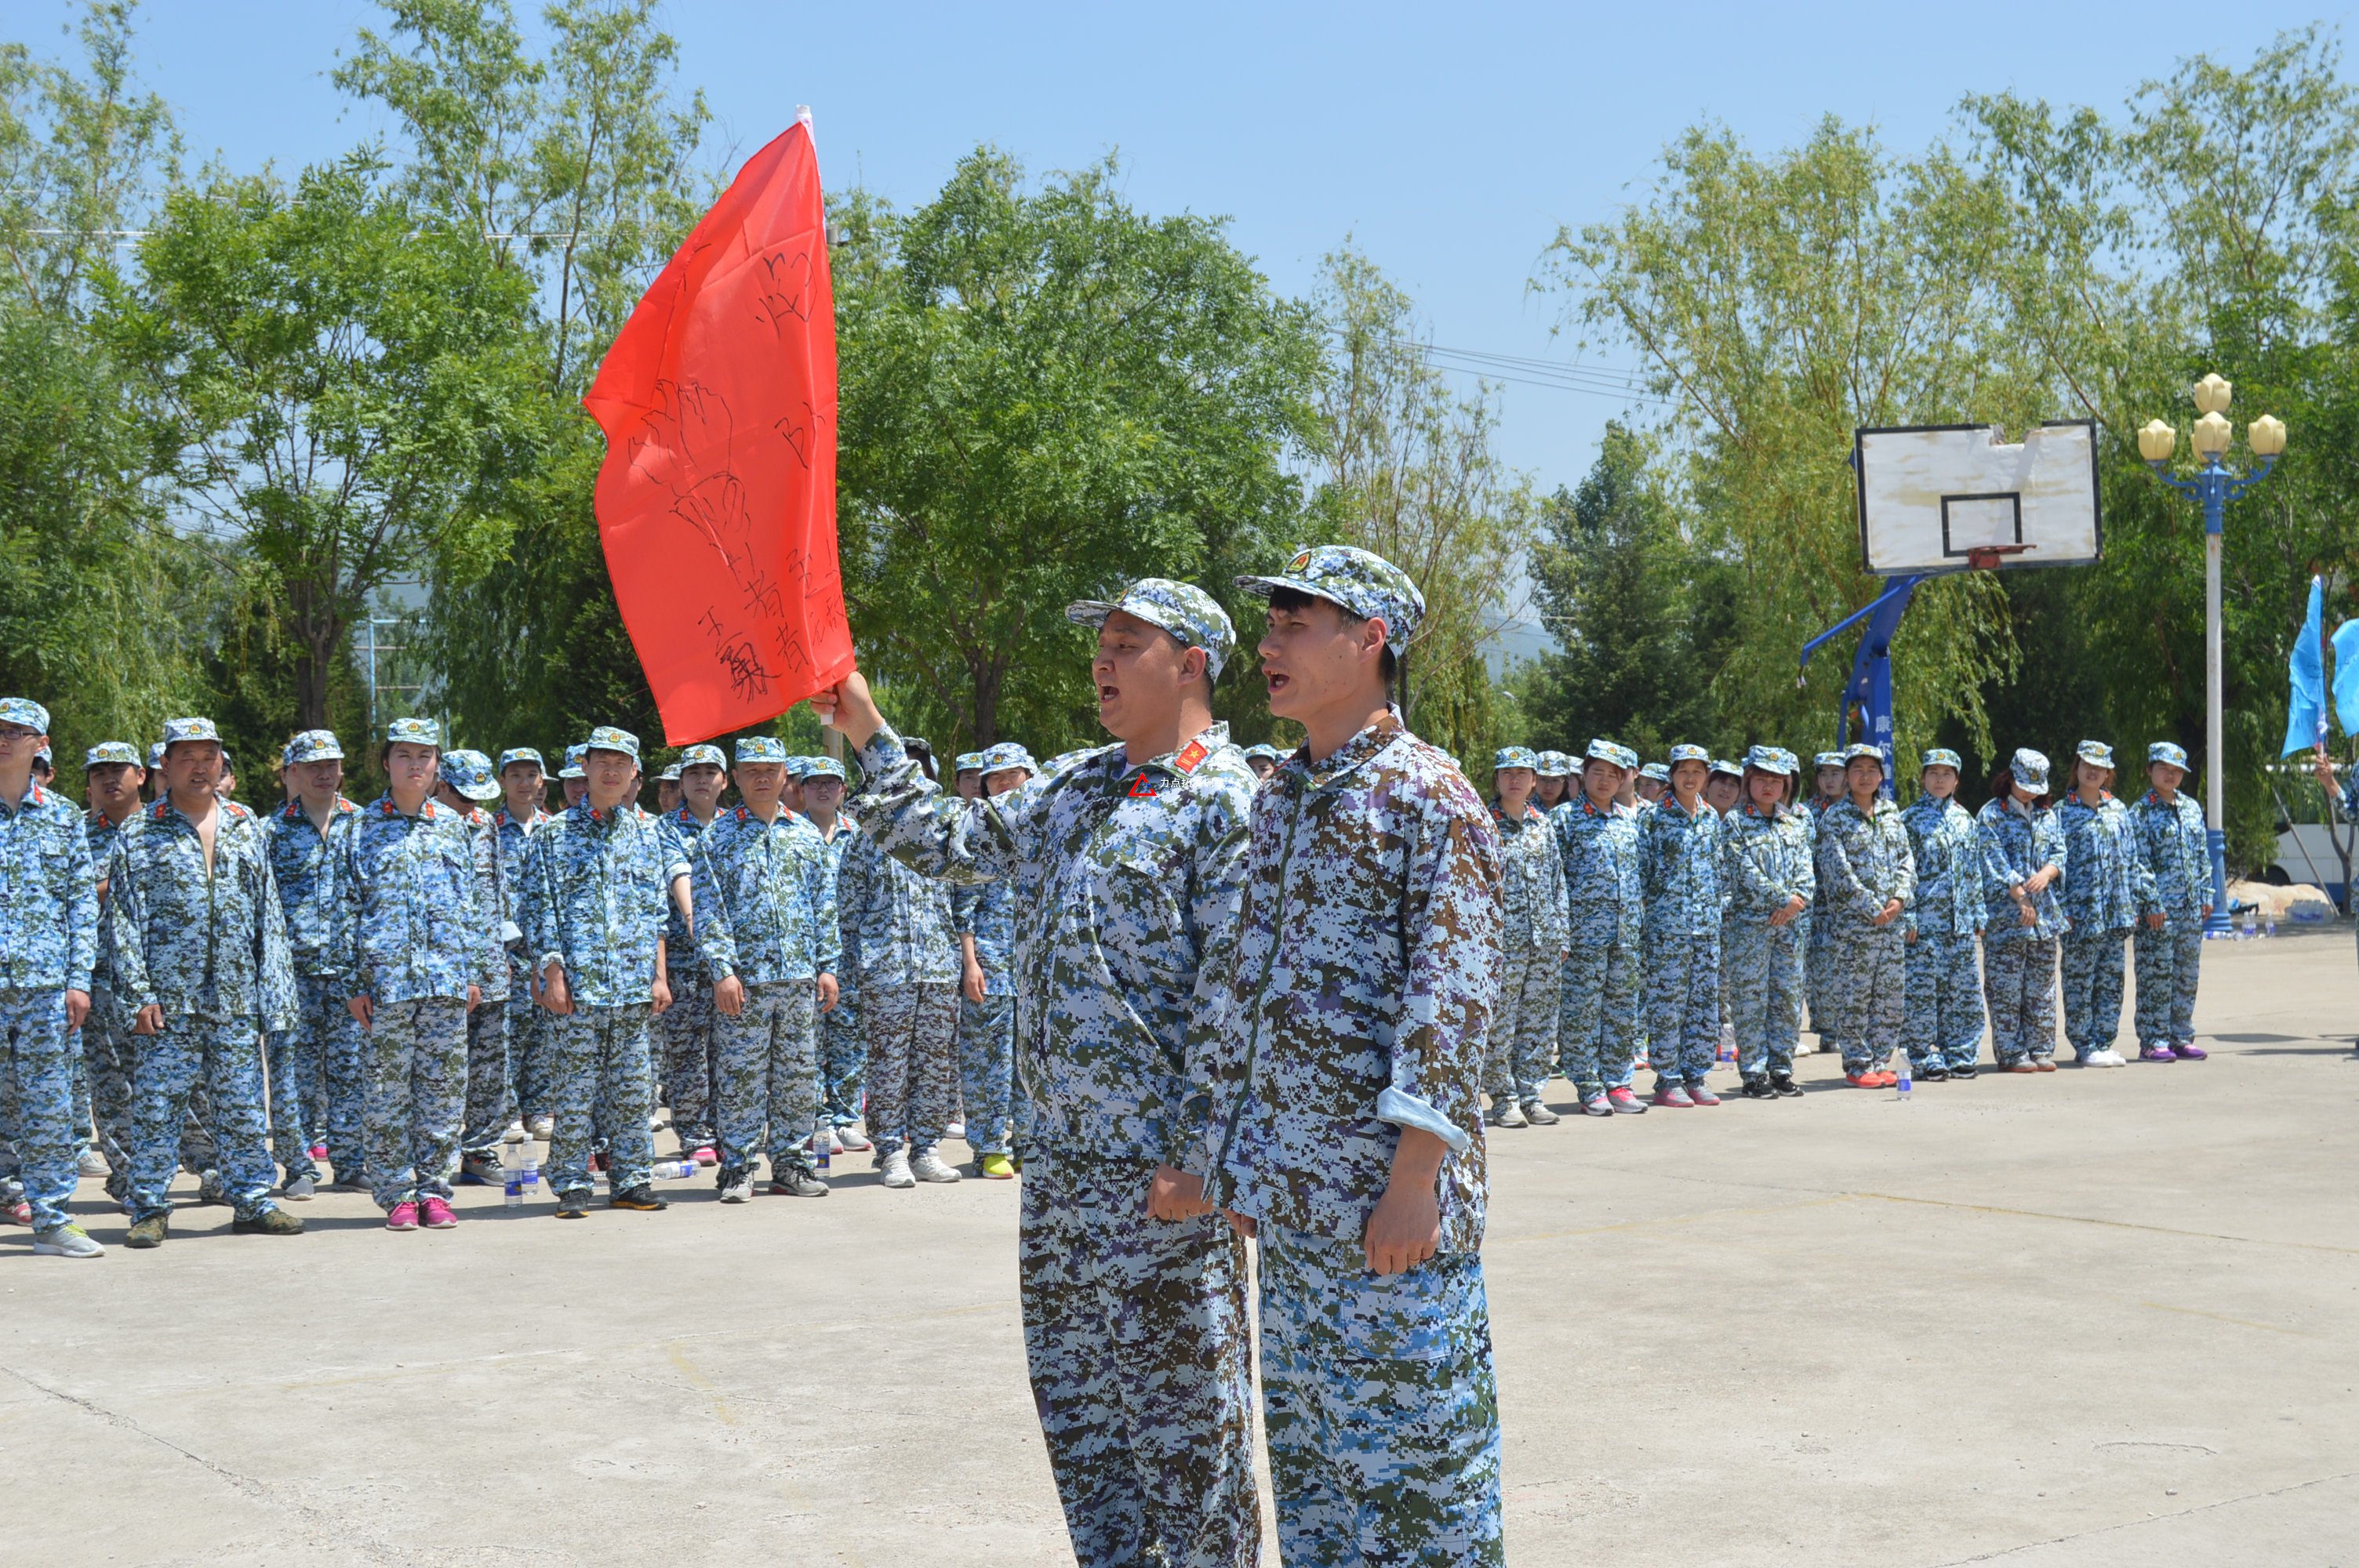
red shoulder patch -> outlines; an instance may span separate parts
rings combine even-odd
[[[1200,738],[1191,741],[1176,755],[1173,761],[1174,769],[1184,776],[1191,774],[1209,754],[1209,750]]]

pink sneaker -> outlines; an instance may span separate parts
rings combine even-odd
[[[2199,1048],[2191,1041],[2175,1044],[2172,1049],[2177,1059],[2185,1060],[2208,1060],[2208,1052]]]
[[[2177,1060],[2177,1055],[2168,1045],[2142,1047],[2139,1053],[2139,1059],[2145,1061],[2168,1063]]]
[[[439,1229],[454,1227],[458,1222],[455,1214],[447,1200],[438,1195],[430,1195],[422,1200],[423,1223],[426,1227]]]
[[[328,1149],[324,1143],[316,1143],[309,1147],[309,1155],[315,1162],[325,1162],[328,1158]]]
[[[409,1201],[397,1204],[388,1214],[386,1222],[386,1229],[397,1231],[409,1231],[419,1228],[419,1206]]]
[[[701,1146],[692,1151],[691,1159],[696,1165],[709,1167],[717,1163],[717,1155],[713,1148],[707,1146]]]
[[[1690,1082],[1685,1088],[1691,1104],[1700,1107],[1715,1107],[1721,1104],[1721,1099],[1701,1082]]]
[[[1652,1098],[1651,1103],[1656,1107],[1669,1108],[1692,1108],[1696,1103],[1684,1087],[1678,1084],[1673,1083],[1657,1089]]]

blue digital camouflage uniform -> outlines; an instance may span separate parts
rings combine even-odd
[[[1866,814],[1847,797],[1829,808],[1819,821],[1816,852],[1819,881],[1816,917],[1829,926],[1828,1000],[1834,1008],[1834,1041],[1850,1075],[1882,1072],[1894,1049],[1903,1044],[1906,925],[1901,921],[1915,897],[1916,873],[1908,836],[1898,809],[1888,797],[1878,795]],[[1888,925],[1875,925],[1875,918],[1895,899],[1902,909]],[[1854,753],[1880,755],[1874,748],[1861,746]]]
[[[1560,850],[1567,892],[1570,944],[1562,969],[1560,1046],[1563,1071],[1585,1103],[1609,1089],[1630,1087],[1641,1033],[1641,937],[1644,892],[1640,872],[1639,815],[1618,806],[1601,810],[1578,792],[1549,815]],[[1604,761],[1636,760],[1624,748],[1614,746],[1614,755],[1601,755],[1600,748],[1612,742],[1593,742],[1588,754]]]
[[[719,1185],[724,1189],[749,1175],[756,1156],[766,1151],[774,1180],[814,1166],[809,1142],[821,1112],[816,1040],[816,977],[836,968],[838,927],[824,847],[810,821],[782,807],[768,824],[742,806],[719,814],[696,842],[694,893],[699,945],[712,981],[735,977],[745,990],[743,1009],[735,1017],[715,1012]],[[738,742],[738,762],[770,761],[757,742],[773,740],[756,736]]]
[[[1562,968],[1569,947],[1564,864],[1549,816],[1528,801],[1523,817],[1512,820],[1494,807],[1494,828],[1500,841],[1503,883],[1501,971],[1484,1085],[1495,1108],[1541,1101],[1541,1087],[1556,1069]]]
[[[340,903],[331,872],[335,843],[357,807],[340,794],[333,799],[324,829],[313,823],[299,797],[288,801],[262,820],[266,849],[286,926],[296,986],[296,1011],[292,1028],[272,1033],[267,1045],[274,1151],[288,1182],[318,1173],[308,1150],[314,1140],[324,1143],[339,1173],[360,1173],[364,1164],[362,1123],[365,1084],[361,1031],[347,1009],[348,990],[334,935]],[[298,736],[298,762],[323,761],[334,740]]]
[[[1838,1009],[1825,997],[1824,983],[1830,929],[1813,914],[1804,916],[1804,929],[1799,935],[1805,952],[1806,990],[1810,1029],[1821,1037],[1821,1047],[1828,1045]],[[1814,857],[1818,827],[1833,800],[1821,798],[1816,793],[1815,776],[1820,768],[1843,766],[1842,752],[1820,752],[1813,756],[1809,785],[1801,805],[1811,830]],[[1805,787],[1798,780],[1798,792]]]
[[[1502,1563],[1497,1402],[1480,1248],[1488,1195],[1479,1091],[1499,971],[1501,851],[1491,815],[1443,755],[1386,717],[1321,762],[1299,753],[1265,782],[1253,805],[1252,845],[1217,1079],[1216,1200],[1257,1223],[1264,1411],[1281,1552],[1287,1563]],[[1405,1127],[1432,1134],[1446,1145],[1437,1184],[1440,1242],[1434,1257],[1399,1274],[1378,1276],[1366,1268],[1364,1239]]]
[[[672,1005],[653,1027],[660,1044],[658,1076],[670,1113],[672,1128],[683,1152],[713,1145],[717,1133],[717,1017],[712,1005],[712,975],[704,964],[700,944],[691,942],[686,923],[674,901],[669,910],[666,935],[667,971],[672,993]],[[684,803],[659,819],[679,840],[684,855],[693,863],[695,844],[707,827]],[[717,747],[697,746],[690,752],[718,752]]]
[[[70,801],[29,780],[24,796],[0,805],[0,1044],[5,1044],[5,1075],[0,1075],[0,1125],[15,1146],[20,1180],[37,1235],[71,1223],[64,1206],[75,1190],[80,1146],[74,1095],[75,1043],[68,1027],[67,991],[90,993],[98,949],[97,882],[81,816]],[[46,733],[49,715],[24,698],[0,708],[0,719]]]
[[[1174,753],[1133,764],[1116,745],[1057,759],[1019,789],[971,802],[943,795],[908,762],[889,729],[863,747],[863,821],[882,849],[922,872],[967,883],[1004,878],[1015,888],[1018,1082],[1037,1117],[1024,1170],[1018,1261],[1027,1360],[1043,1432],[1076,1554],[1082,1563],[1250,1564],[1257,1560],[1261,1524],[1253,1477],[1245,1245],[1219,1216],[1165,1222],[1146,1214],[1151,1178],[1161,1164],[1204,1173],[1211,1035],[1201,1014],[1228,978],[1255,774],[1217,723]],[[1233,642],[1224,613],[1201,590],[1149,579],[1114,600],[1071,606],[1076,622],[1097,625],[1117,606],[1206,651],[1215,672]]]
[[[468,1089],[467,990],[472,984],[486,996],[506,984],[506,959],[493,913],[486,910],[479,860],[489,845],[458,812],[428,798],[414,816],[404,815],[387,795],[355,815],[338,843],[335,875],[342,903],[339,935],[351,995],[369,998],[374,1011],[366,1033],[367,1086],[364,1119],[371,1192],[381,1209],[452,1194]]]
[[[129,1018],[153,1004],[164,1013],[162,1030],[139,1041],[133,1086],[134,1152],[127,1206],[135,1222],[170,1213],[168,1191],[192,1086],[204,1082],[224,1195],[241,1220],[255,1218],[276,1207],[268,1196],[273,1171],[265,1127],[260,1033],[293,1027],[296,990],[284,922],[261,827],[246,808],[226,800],[215,807],[215,848],[210,873],[196,828],[167,796],[127,823],[118,835],[108,874],[107,919],[118,1004]]]
[[[2138,855],[2134,827],[2127,807],[2108,791],[2101,791],[2096,801],[2083,801],[2077,792],[2068,795],[2056,809],[2058,825],[2065,839],[2071,873],[2061,883],[2061,900],[2070,927],[2062,941],[2062,1009],[2065,1035],[2079,1060],[2085,1061],[2094,1051],[2112,1048],[2119,1030],[2126,940],[2140,914],[2135,878]],[[2099,747],[2103,756],[2092,754],[2092,743],[2083,743],[2078,754],[2110,769],[2111,749]]]
[[[1712,1065],[1718,1043],[1721,895],[1718,874],[1720,817],[1699,796],[1692,815],[1668,791],[1658,806],[1640,818],[1640,874],[1646,896],[1642,944],[1649,1059],[1660,1089],[1703,1082]],[[1674,747],[1677,753],[1701,748]]]
[[[130,1032],[131,1020],[119,1006],[112,976],[111,952],[103,912],[102,896],[91,1011],[81,1032],[95,1143],[108,1162],[107,1191],[119,1204],[126,1194],[134,1141],[130,1118],[131,1088],[137,1041]],[[94,808],[84,816],[84,838],[94,877],[103,877],[111,860],[118,826]],[[136,761],[128,745],[110,743],[92,751],[98,761]],[[98,756],[118,746],[124,756]]]
[[[979,886],[959,886],[951,895],[954,934],[972,939],[985,993],[980,1001],[962,995],[959,1031],[965,1136],[975,1155],[1011,1152],[1015,1117],[1014,1059],[1015,1034],[1014,924],[1011,884],[1003,878]]]
[[[956,1087],[957,984],[961,952],[951,927],[949,888],[887,856],[871,836],[861,835],[844,849],[837,868],[837,913],[846,963],[859,974],[865,1041],[866,1128],[879,1164],[897,1149],[914,1156],[939,1145],[947,1125]]]
[[[866,1044],[861,1025],[858,978],[851,955],[838,937],[838,1007],[821,1016],[817,1026],[821,1101],[832,1123],[840,1129],[859,1121],[864,1108]],[[837,895],[843,853],[861,833],[860,824],[841,809],[831,830],[820,835],[825,853],[828,892],[841,920],[841,903]]]
[[[2204,910],[2212,894],[2205,819],[2201,809],[2183,789],[2167,803],[2150,788],[2132,810],[2139,862],[2138,891],[2142,914],[2161,913],[2166,920],[2160,932],[2140,924],[2135,936],[2137,1000],[2135,1025],[2142,1050],[2173,1046],[2194,1040],[2192,1015],[2199,980]],[[2149,761],[2186,767],[2186,753],[2171,742],[2158,742],[2149,749]],[[2359,817],[2359,769],[2354,769],[2344,785],[2341,805],[2346,816]]]
[[[1912,1060],[1919,1068],[1937,1063],[1951,1070],[1973,1065],[1979,1054],[1985,1023],[1976,943],[1986,916],[1980,834],[1973,816],[1954,802],[1926,795],[1901,812],[1918,871],[1918,892],[1908,916],[1909,935],[1906,963],[1906,1034]]]
[[[531,991],[531,953],[520,943],[511,956],[506,990],[510,1085],[516,1115],[527,1121],[549,1113],[545,1072],[553,1017],[533,1002]],[[492,814],[502,883],[508,891],[511,915],[521,928],[520,908],[525,862],[531,836],[556,819],[545,810],[538,810],[527,820],[519,819],[504,805]]]
[[[458,814],[469,832],[475,866],[481,912],[497,961],[481,981],[481,1001],[466,1017],[465,1091],[459,1141],[462,1158],[472,1157],[483,1169],[472,1179],[487,1184],[496,1179],[497,1148],[515,1112],[509,1056],[512,1020],[508,1009],[508,947],[519,932],[513,920],[514,895],[505,873],[496,817],[476,803]],[[471,804],[496,799],[501,790],[490,759],[480,752],[460,749],[441,753],[438,779]]]
[[[2022,809],[1994,798],[1977,813],[1986,889],[1984,942],[1984,983],[1995,1054],[2002,1066],[2052,1058],[2056,1031],[2055,994],[2060,941],[2070,925],[2053,882],[2033,899],[2034,925],[2026,926],[2011,891],[2050,864],[2070,874],[2067,847],[2052,809]],[[2042,765],[2034,783],[2018,771],[2016,777],[2028,788],[2044,791],[2046,770]]]
[[[518,922],[538,973],[560,963],[573,1011],[554,1019],[547,1083],[553,1125],[548,1169],[550,1190],[559,1196],[589,1190],[592,1118],[603,1109],[611,1149],[610,1190],[618,1195],[649,1181],[652,1155],[648,1022],[672,880],[690,873],[675,836],[627,802],[613,811],[597,808],[586,797],[529,837],[518,903]]]
[[[1741,1073],[1749,1082],[1765,1076],[1791,1077],[1801,1020],[1803,958],[1799,915],[1779,925],[1770,919],[1799,897],[1806,914],[1818,895],[1812,831],[1800,808],[1788,803],[1767,813],[1748,797],[1723,821],[1721,877],[1724,903],[1722,931],[1722,967]],[[1788,766],[1788,754],[1777,753],[1777,762]],[[1757,760],[1767,749],[1754,749]]]

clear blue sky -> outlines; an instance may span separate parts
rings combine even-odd
[[[666,22],[682,44],[681,81],[703,87],[717,117],[712,148],[751,152],[810,103],[828,182],[863,182],[903,206],[924,200],[978,141],[993,141],[1038,170],[1074,167],[1118,149],[1136,205],[1230,215],[1235,239],[1286,292],[1307,290],[1321,255],[1349,233],[1422,303],[1438,344],[1511,355],[1569,359],[1570,341],[1550,336],[1564,302],[1525,287],[1558,227],[1604,219],[1645,190],[1660,148],[1688,124],[1711,116],[1765,149],[1798,141],[1825,114],[1876,124],[1893,145],[1913,148],[1943,133],[1962,93],[2007,90],[2116,111],[2135,87],[2199,49],[2239,65],[2278,30],[2321,18],[2351,36],[2350,11],[2276,5],[2053,4],[2037,7],[1896,5],[796,5],[740,0],[673,0]],[[316,161],[382,129],[378,118],[339,96],[324,74],[373,6],[352,0],[162,0],[142,17],[141,73],[176,109],[194,164],[217,150],[234,168]],[[1548,488],[1579,480],[1614,398],[1512,384],[1503,387],[1505,456]],[[54,55],[78,6],[56,0],[13,0],[0,31]]]

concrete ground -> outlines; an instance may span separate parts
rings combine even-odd
[[[1506,1434],[1509,1560],[1516,1564],[2359,1564],[2359,1195],[2350,1136],[2359,1078],[2350,1040],[2359,980],[2346,928],[2210,948],[2200,1022],[2210,1062],[1921,1087],[1913,1104],[1840,1087],[1830,1057],[1806,1057],[1807,1098],[1495,1134],[1494,1217],[1487,1250]],[[227,1210],[184,1208],[167,1248],[82,1263],[33,1258],[22,1231],[0,1235],[0,1448],[9,1474],[0,1562],[12,1564],[549,1564],[1071,1563],[1025,1381],[1015,1291],[1011,1184],[885,1192],[864,1169],[822,1202],[770,1199],[724,1211],[703,1184],[674,1184],[675,1209],[560,1225],[470,1188],[455,1232],[389,1235],[357,1195],[310,1203],[302,1238],[231,1238]],[[109,1244],[125,1229],[86,1182],[80,1215]]]

